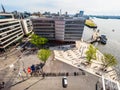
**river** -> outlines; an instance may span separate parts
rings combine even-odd
[[[118,62],[118,66],[117,64],[116,69],[120,77],[120,19],[101,19],[95,18],[93,19],[92,19],[97,25],[98,26],[97,31],[99,28],[100,32],[100,35],[106,35],[108,40],[107,39],[107,44],[105,45],[97,44],[96,47],[103,53],[109,53],[115,56]],[[89,28],[85,26],[84,29],[83,36],[83,40],[87,41],[87,39],[88,41],[93,33],[93,29]]]

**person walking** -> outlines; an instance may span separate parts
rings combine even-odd
[[[21,71],[19,71],[18,76],[20,79],[24,80],[24,79],[22,75]]]
[[[24,66],[23,71],[26,75],[26,77],[28,77],[28,73],[26,71]]]
[[[31,75],[31,68],[29,66],[27,69],[28,74]]]
[[[42,75],[43,79],[45,78],[45,74],[44,71]]]
[[[31,75],[35,75],[35,66],[34,63],[31,67]]]

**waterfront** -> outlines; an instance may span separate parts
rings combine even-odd
[[[116,66],[118,72],[120,73],[120,54],[119,56],[120,51],[119,47],[120,45],[120,36],[119,38],[120,32],[120,24],[119,26],[120,20],[118,19],[100,19],[94,18],[93,21],[97,24],[98,28],[96,28],[100,30],[100,34],[104,35],[103,34],[107,36],[108,40],[106,45],[97,44],[99,45],[97,45],[98,49],[103,53],[109,53],[115,56],[118,61],[119,64],[117,66],[117,68]],[[93,32],[93,29],[91,29],[87,27],[85,27],[84,30],[83,39],[86,41],[90,39]]]

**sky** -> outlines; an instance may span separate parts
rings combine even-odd
[[[9,12],[17,10],[17,11],[21,11],[24,12],[22,11],[34,12],[38,12],[38,11],[42,13],[46,11],[49,11],[53,13],[59,12],[61,8],[62,13],[65,13],[66,11],[70,14],[74,14],[80,12],[78,11],[82,10],[86,13],[84,14],[100,15],[120,15],[120,0],[0,0],[0,3],[3,4],[7,12],[8,10]],[[1,7],[0,9],[1,11]]]

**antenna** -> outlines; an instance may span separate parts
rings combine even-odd
[[[4,13],[5,13],[5,9],[3,5],[1,3],[1,5],[3,12]]]

